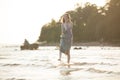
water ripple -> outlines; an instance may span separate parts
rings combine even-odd
[[[103,62],[99,63],[95,63],[83,62],[76,62],[70,65],[82,66],[87,65],[106,65],[111,66],[118,65],[118,64],[106,63]]]
[[[22,64],[13,63],[15,64],[3,64],[3,66],[20,66]]]
[[[9,78],[5,80],[28,80],[26,79],[21,79],[13,78]]]
[[[60,69],[60,74],[64,76],[70,75],[70,73],[76,71],[83,70],[83,68],[66,68],[61,70]]]
[[[77,66],[86,65],[96,65],[98,63],[93,63],[81,62],[83,63],[79,62],[76,62],[72,64],[75,65],[79,65]]]
[[[116,74],[120,75],[120,72],[109,71],[97,69],[93,68],[90,68],[85,71],[87,71],[95,73],[103,73],[112,74]]]

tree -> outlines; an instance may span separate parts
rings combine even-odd
[[[119,37],[120,31],[120,23],[119,25],[120,19],[120,1],[118,0],[111,0],[110,2],[103,7],[98,8],[96,5],[88,3],[86,3],[85,7],[80,7],[80,6],[75,9],[76,10],[71,11],[67,11],[71,16],[72,21],[74,25],[73,26],[73,34],[74,38],[73,41],[76,42],[83,42],[88,41],[86,42],[94,41],[98,41],[102,39],[105,41],[113,41],[120,40],[120,35]],[[40,36],[38,40],[39,41],[55,42],[59,42],[61,31],[60,23],[52,19],[50,23],[45,24],[42,28]]]

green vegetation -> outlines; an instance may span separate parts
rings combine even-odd
[[[71,15],[73,24],[74,24],[73,29],[74,42],[84,42],[99,41],[101,40],[107,42],[120,41],[120,0],[112,0],[103,7],[99,8],[95,5],[94,4],[86,3],[85,7],[83,8],[79,6],[74,10],[72,11],[67,11],[67,13],[69,13]],[[52,19],[50,23],[45,24],[42,28],[40,36],[38,40],[39,41],[46,41],[50,43],[54,43],[59,42],[60,37],[61,29],[60,23]]]

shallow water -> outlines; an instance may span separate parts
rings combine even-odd
[[[20,47],[1,47],[0,50],[0,80],[119,80],[120,78],[120,47],[98,47],[100,46],[93,47],[95,46],[83,47],[82,45],[82,49],[78,50],[74,50],[73,48],[75,47],[72,47],[71,52],[71,60],[70,65],[69,67],[66,63],[66,57],[63,53],[62,57],[62,61],[61,62],[57,61],[59,51],[55,48],[57,47],[39,47],[39,50],[32,50],[34,51],[28,50],[24,50],[22,51],[18,48]]]

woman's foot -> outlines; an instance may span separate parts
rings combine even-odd
[[[58,61],[61,61],[61,59],[58,59]]]

